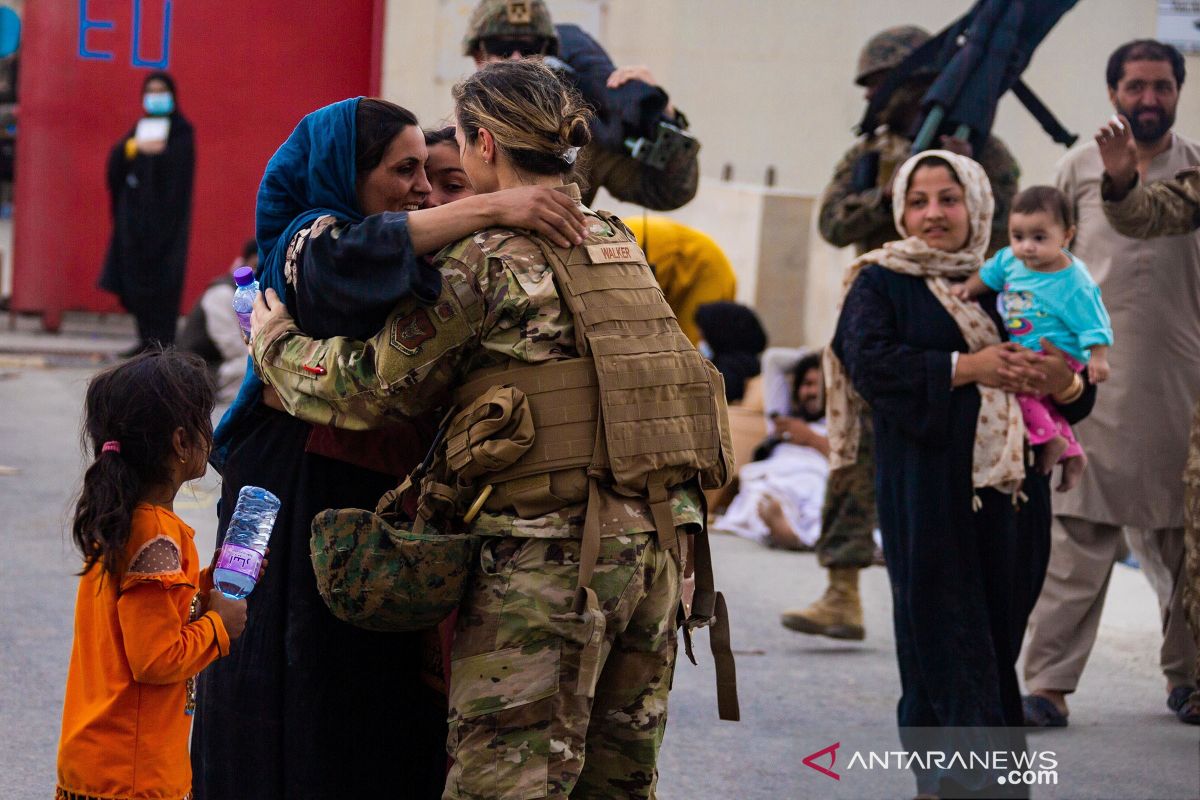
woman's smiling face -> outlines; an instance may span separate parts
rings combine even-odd
[[[416,125],[408,125],[390,142],[379,164],[358,182],[357,197],[360,211],[366,216],[386,211],[409,211],[418,209],[432,190],[426,175],[425,166],[428,154],[422,129]]]
[[[913,173],[905,194],[903,222],[908,235],[917,237],[933,248],[949,252],[958,251],[966,245],[970,235],[970,225],[964,190],[948,167],[937,164],[919,166]]]

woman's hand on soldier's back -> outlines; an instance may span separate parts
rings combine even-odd
[[[586,230],[586,219],[580,207],[568,195],[547,187],[530,186],[498,191],[488,195],[493,203],[493,215],[498,226],[532,230],[548,238],[559,246],[564,247],[582,243]]]
[[[245,628],[247,616],[246,600],[235,600],[226,596],[214,587],[208,594],[208,601],[209,609],[215,612],[220,616],[231,641],[239,638]]]
[[[247,347],[251,356],[254,355],[253,343],[262,330],[277,320],[285,320],[290,321],[291,317],[285,304],[274,289],[268,288],[255,294],[251,319],[251,333]]]

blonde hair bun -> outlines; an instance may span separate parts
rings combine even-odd
[[[576,112],[565,120],[560,130],[560,136],[567,147],[581,148],[590,143],[592,137],[588,120],[583,114]]]
[[[468,142],[475,143],[480,129],[489,131],[499,148],[518,170],[540,175],[572,176],[579,149],[590,143],[592,113],[576,92],[539,60],[491,62],[455,86],[452,91],[457,121]]]

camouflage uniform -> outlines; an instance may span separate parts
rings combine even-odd
[[[1200,229],[1200,166],[1177,173],[1175,180],[1154,182],[1147,185],[1137,184],[1122,198],[1116,200],[1111,180],[1106,174],[1102,180],[1103,210],[1110,225],[1121,235],[1139,239],[1188,234]],[[1193,638],[1200,646],[1200,404],[1197,404],[1192,423],[1187,461],[1183,477],[1185,488],[1185,584],[1183,588],[1183,604]],[[1200,714],[1200,690],[1192,695],[1189,705]],[[1200,658],[1195,666],[1196,674],[1200,675]]]
[[[842,158],[822,196],[817,224],[823,238],[836,247],[854,246],[859,256],[897,238],[891,203],[883,194],[895,171],[911,154],[912,141],[883,127],[856,143]],[[830,472],[822,515],[822,533],[815,547],[821,564],[827,567],[869,567],[875,549],[871,534],[877,525],[875,509],[873,437],[868,435],[870,419],[865,419],[858,458],[853,465]],[[1007,219],[1019,178],[1019,167],[1003,143],[992,136],[977,157],[990,179],[996,204],[989,254],[1008,244]],[[927,33],[910,25],[884,31],[868,42],[860,57],[856,82],[862,85],[875,75],[897,66],[909,53],[929,38]],[[855,169],[865,158],[878,159],[875,185],[865,188],[855,186]],[[901,87],[882,116],[893,120],[904,105],[918,103],[920,93]]]
[[[693,199],[698,189],[699,169],[697,152],[681,152],[661,170],[648,166],[624,152],[615,152],[590,143],[579,154],[577,176],[583,187],[583,203],[590,206],[601,186],[616,199],[659,211],[670,211],[681,207]],[[481,0],[472,13],[463,42],[463,55],[473,56],[482,41],[492,37],[541,37],[551,42],[549,55],[557,54],[557,36],[548,9],[543,1]],[[687,128],[686,118],[677,114],[676,126]]]
[[[455,762],[446,787],[446,798],[525,798],[566,796],[576,789],[585,796],[652,797],[676,652],[675,615],[680,599],[681,565],[678,553],[660,548],[648,504],[601,489],[601,556],[592,583],[607,618],[606,643],[593,699],[580,682],[580,656],[591,628],[572,609],[586,502],[529,520],[508,513],[482,513],[471,530],[485,537],[474,586],[459,613],[451,673],[449,751]],[[291,414],[310,421],[350,428],[373,428],[392,415],[411,415],[436,406],[472,371],[513,361],[543,363],[576,357],[573,318],[558,294],[553,272],[541,250],[525,233],[490,228],[445,249],[437,257],[444,288],[432,307],[406,300],[390,316],[383,330],[369,342],[309,339],[285,316],[255,334],[255,365]],[[681,534],[698,531],[702,520],[698,493],[678,487],[671,494],[673,518]],[[592,233],[614,235],[607,223],[587,211]],[[578,187],[563,187],[578,201]]]
[[[875,547],[873,532],[878,525],[877,521],[873,447],[873,429],[868,416],[862,424],[857,463],[830,472],[821,514],[821,532],[815,548],[821,567],[869,567],[873,562]]]

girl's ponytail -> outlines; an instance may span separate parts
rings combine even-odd
[[[94,458],[85,473],[72,525],[72,538],[84,558],[83,574],[100,562],[107,573],[115,578],[125,572],[125,552],[135,507],[157,488],[171,485],[176,431],[182,430],[189,446],[211,442],[212,383],[203,361],[196,357],[169,350],[147,352],[97,375],[90,381],[85,399],[84,448]]]
[[[84,557],[84,565],[80,574],[86,573],[98,562],[102,562],[110,575],[117,577],[123,569],[122,555],[129,538],[133,511],[142,494],[142,486],[137,474],[122,457],[118,449],[100,445],[96,448],[96,458],[86,471],[73,522],[72,538]]]

